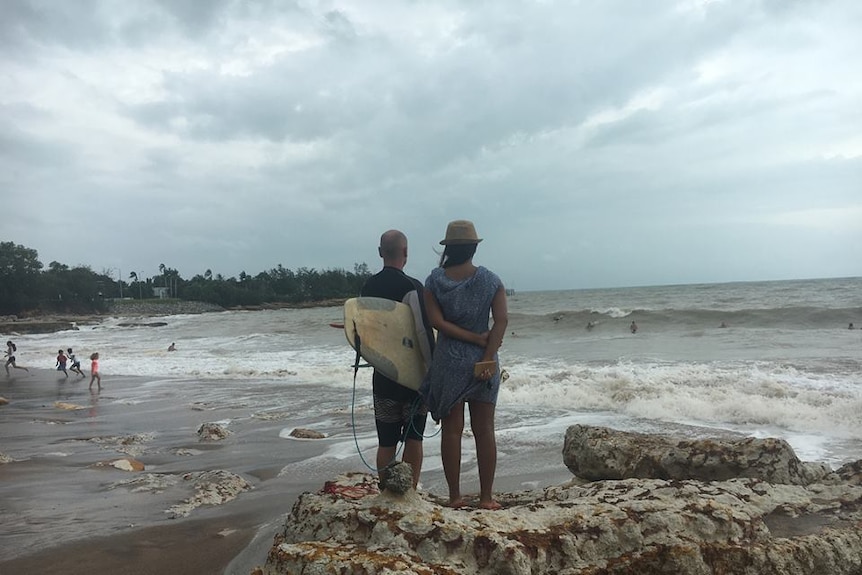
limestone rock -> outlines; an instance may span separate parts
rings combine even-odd
[[[413,488],[413,472],[412,467],[404,461],[391,464],[385,468],[381,474],[381,479],[380,483],[381,489],[385,490],[395,495],[403,495]]]
[[[862,460],[857,460],[857,461],[846,464],[834,472],[840,481],[846,482],[855,485],[862,485]]]
[[[322,439],[326,437],[323,433],[314,430],[303,428],[294,428],[289,434],[291,437],[307,439]]]
[[[65,402],[57,401],[53,404],[55,408],[66,410],[77,410],[86,409],[86,407],[81,405]]]
[[[183,480],[193,482],[196,494],[181,503],[173,506],[165,512],[172,518],[186,517],[195,509],[203,505],[219,505],[234,499],[243,491],[252,489],[251,484],[241,477],[233,473],[223,470],[213,470],[183,474]]]
[[[125,471],[144,471],[145,465],[141,462],[135,459],[129,457],[127,458],[122,458],[115,460],[96,463],[96,467],[108,467],[108,466]]]
[[[198,428],[197,433],[201,441],[216,441],[224,439],[233,433],[225,427],[216,423],[204,423]]]
[[[804,466],[784,443],[775,440],[726,446],[721,441],[696,445],[648,436],[637,436],[577,426],[567,433],[567,465],[572,454],[581,457],[573,466],[603,473],[661,472],[689,476],[738,473],[715,480],[679,478],[632,478],[570,483],[536,492],[497,495],[503,510],[449,509],[433,496],[410,489],[403,495],[377,490],[375,476],[354,472],[327,482],[318,493],[303,493],[294,505],[264,564],[253,571],[256,575],[314,574],[319,573],[505,575],[629,575],[653,573],[704,575],[859,575],[862,571],[862,460],[827,475]],[[573,439],[599,443],[600,436],[609,446],[575,450]],[[632,448],[639,440],[646,461],[640,465]],[[604,469],[589,457],[598,459],[601,452],[612,460]],[[686,447],[686,457],[655,456]],[[820,476],[821,482],[811,483],[806,473]],[[689,472],[681,465],[691,457]]]
[[[717,480],[721,481],[736,477],[758,478],[774,483],[805,485],[821,480],[831,471],[824,465],[801,462],[786,441],[774,438],[764,438],[682,440],[661,436],[619,431],[601,427],[574,425],[566,431],[563,452],[565,465],[577,476],[589,480],[640,478]]]
[[[144,454],[147,450],[146,444],[152,441],[155,437],[155,433],[139,433],[137,434],[122,436],[99,436],[88,439],[88,441],[99,445],[104,449],[111,449],[135,457]]]

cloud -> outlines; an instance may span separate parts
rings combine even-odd
[[[480,251],[483,262],[521,289],[803,277],[858,273],[859,227],[849,224],[858,206],[862,77],[856,69],[862,8],[851,0],[780,2],[665,1],[642,6],[628,2],[499,2],[490,4],[373,2],[113,1],[7,2],[0,22],[0,72],[5,88],[0,104],[0,188],[21,216],[3,229],[9,239],[38,249],[43,259],[65,261],[143,270],[163,262],[189,276],[208,268],[228,276],[276,266],[349,267],[355,262],[377,263],[375,244],[382,229],[401,227],[411,238],[410,271],[422,277],[436,262],[435,246],[449,219],[472,217],[487,240]],[[65,224],[86,215],[86,232],[70,237]]]

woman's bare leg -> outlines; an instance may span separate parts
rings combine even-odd
[[[459,402],[453,407],[448,416],[442,418],[441,447],[441,457],[449,492],[449,505],[453,507],[463,507],[463,500],[460,491],[461,447],[461,442],[464,426],[464,402]]]
[[[493,484],[496,470],[497,456],[495,429],[495,405],[491,403],[474,401],[469,403],[471,426],[475,439],[480,487],[480,497],[479,506],[486,509],[499,509],[500,505],[493,498]]]

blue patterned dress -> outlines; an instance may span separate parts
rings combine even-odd
[[[439,420],[447,416],[454,405],[460,401],[474,401],[496,403],[500,381],[499,361],[495,353],[494,359],[498,361],[498,369],[489,381],[480,381],[473,376],[474,364],[482,359],[484,348],[449,337],[438,331],[437,345],[434,351],[430,368],[420,389],[433,418]],[[443,268],[434,268],[424,284],[435,297],[440,306],[444,319],[470,331],[481,333],[489,331],[489,316],[493,299],[502,282],[498,276],[480,265],[473,276],[464,280],[454,280],[447,277]]]

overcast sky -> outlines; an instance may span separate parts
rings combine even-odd
[[[376,245],[383,230],[399,227],[411,240],[407,272],[423,279],[435,264],[448,220],[471,218],[484,240],[474,261],[499,273],[507,287],[529,290],[862,275],[862,1],[826,0],[488,2],[164,0],[160,1],[2,0],[0,4],[0,239],[38,250],[40,260],[155,276],[161,262],[189,278],[208,269],[227,276],[264,271],[277,266],[352,269],[355,262],[379,268]]]

